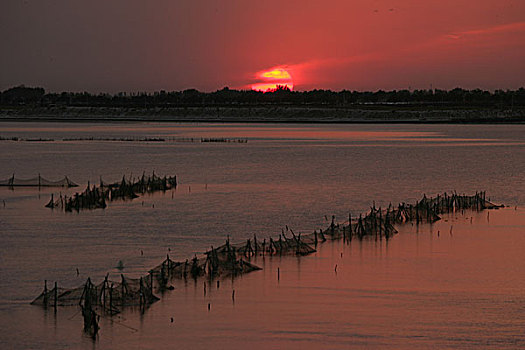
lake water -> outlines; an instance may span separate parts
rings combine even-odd
[[[66,176],[83,186],[100,180],[117,181],[125,174],[177,174],[180,183],[176,190],[123,202],[113,202],[104,210],[65,213],[44,208],[52,193],[73,193],[79,189],[0,189],[0,235],[0,343],[3,348],[241,348],[332,348],[365,347],[404,348],[453,347],[525,348],[525,210],[525,125],[277,125],[142,123],[100,124],[0,123],[0,136],[54,141],[0,141],[0,180],[15,175],[26,179],[40,174],[51,181]],[[222,243],[228,234],[233,241],[242,241],[256,234],[259,238],[277,235],[286,224],[296,232],[310,233],[328,224],[325,217],[345,218],[366,211],[374,200],[377,206],[415,201],[425,193],[430,195],[453,190],[469,194],[484,189],[494,202],[512,206],[502,210],[448,216],[434,225],[404,226],[388,244],[371,241],[323,244],[315,254],[301,258],[290,257],[257,259],[263,270],[232,280],[222,280],[219,288],[210,288],[204,297],[202,281],[174,282],[175,290],[167,293],[143,314],[129,309],[112,320],[102,319],[100,335],[95,342],[81,334],[82,320],[76,308],[59,308],[57,314],[28,304],[43,289],[43,280],[58,281],[61,287],[80,286],[89,275],[98,282],[108,271],[115,277],[120,259],[130,277],[142,274],[162,261],[168,251],[173,260],[183,260]],[[62,139],[94,137],[99,139],[164,137],[172,141],[162,142],[66,141]],[[202,138],[248,139],[248,143],[217,143],[183,142],[179,140]],[[277,266],[281,271],[281,281],[276,280]],[[236,291],[235,304],[231,299],[232,288]]]

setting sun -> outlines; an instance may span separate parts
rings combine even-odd
[[[251,85],[252,90],[263,91],[265,92],[275,90],[280,86],[285,87],[291,90],[293,89],[293,81],[291,76],[288,71],[283,68],[278,67],[260,72],[256,75],[260,82]]]

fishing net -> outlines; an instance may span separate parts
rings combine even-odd
[[[126,179],[124,176],[120,182],[111,183],[107,183],[100,179],[100,185],[98,186],[88,184],[86,188],[83,192],[78,192],[71,196],[67,197],[60,194],[58,198],[51,194],[51,199],[45,206],[49,208],[67,211],[78,211],[86,209],[95,209],[106,208],[107,201],[124,200],[130,200],[138,197],[138,194],[152,193],[159,191],[166,191],[176,187],[177,183],[176,176],[168,176],[160,177],[154,174],[146,177],[144,174],[139,179]]]
[[[30,303],[34,305],[41,305],[46,307],[57,306],[67,306],[82,305],[87,302],[94,307],[99,307],[113,313],[120,312],[120,307],[129,306],[145,306],[153,303],[159,299],[153,294],[152,281],[149,277],[145,277],[134,279],[121,275],[121,280],[117,282],[109,280],[107,276],[99,285],[94,285],[89,278],[82,286],[70,289],[60,288],[55,285],[52,289],[48,289],[46,282],[43,292]]]
[[[17,178],[16,179],[14,175],[10,178],[5,180],[0,180],[0,186],[7,186],[14,187],[18,186],[35,187],[66,187],[66,188],[79,186],[70,180],[69,180],[67,176],[61,180],[55,181],[51,181],[44,178],[39,175],[38,177],[27,179],[23,179]]]
[[[115,313],[125,306],[139,305],[143,307],[151,304],[158,300],[154,294],[154,289],[159,290],[169,288],[170,279],[207,276],[211,278],[222,276],[234,276],[262,269],[248,261],[251,257],[263,255],[307,255],[315,252],[318,244],[327,240],[343,239],[348,242],[355,238],[361,240],[367,238],[388,239],[398,232],[393,226],[410,222],[420,223],[424,222],[431,223],[440,219],[440,214],[454,212],[458,210],[480,210],[499,207],[485,199],[485,192],[480,192],[472,196],[459,195],[456,193],[439,195],[434,198],[424,197],[414,204],[401,203],[397,206],[389,205],[386,209],[371,207],[369,212],[356,218],[348,217],[348,221],[341,223],[335,223],[335,216],[327,229],[307,234],[296,234],[286,226],[286,234],[283,229],[278,239],[258,240],[256,236],[243,243],[232,244],[228,238],[224,245],[209,250],[199,257],[195,256],[190,260],[175,262],[168,257],[160,264],[150,270],[148,275],[135,279],[128,278],[121,274],[121,281],[109,281],[108,276],[96,286],[88,279],[85,284],[77,288],[68,289],[58,288],[56,284],[50,290],[45,283],[44,290],[31,304],[53,306],[81,305],[88,321],[87,326],[92,327],[92,319],[93,308],[100,308],[111,313]],[[104,186],[89,188],[85,191],[97,192]],[[153,188],[151,184],[141,188]]]

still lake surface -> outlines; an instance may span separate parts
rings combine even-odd
[[[44,208],[52,193],[73,194],[77,189],[0,189],[0,246],[0,343],[2,348],[239,348],[346,348],[350,347],[395,348],[525,348],[525,212],[525,125],[320,125],[124,123],[107,124],[85,123],[0,123],[0,136],[54,141],[0,141],[0,178],[42,176],[53,181],[66,175],[83,189],[88,182],[117,181],[125,174],[177,174],[180,183],[176,190],[123,202],[113,202],[104,210],[65,213]],[[112,320],[102,318],[100,335],[96,342],[82,335],[82,319],[76,308],[59,308],[57,314],[28,304],[42,291],[44,278],[66,288],[81,285],[88,276],[99,282],[108,271],[116,278],[118,261],[124,262],[124,274],[138,277],[162,261],[168,252],[173,260],[184,260],[222,243],[228,234],[235,243],[251,237],[275,237],[286,224],[296,232],[310,233],[329,224],[325,218],[334,215],[341,220],[366,211],[374,200],[377,206],[414,201],[422,196],[453,191],[470,194],[483,189],[494,202],[512,206],[501,210],[448,215],[435,225],[403,226],[390,242],[324,243],[313,256],[257,259],[263,270],[234,279],[226,279],[203,295],[203,280],[172,283],[176,286],[142,315],[136,310],[127,310]],[[74,138],[150,138],[154,137],[174,139],[167,142],[62,141]],[[187,142],[191,138],[245,138],[248,143],[213,143]],[[231,299],[232,288],[236,291],[235,304]],[[277,266],[281,271],[280,282],[276,277]]]

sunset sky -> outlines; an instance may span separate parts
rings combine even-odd
[[[260,74],[277,70],[288,72],[294,89],[303,90],[318,88],[361,90],[420,88],[451,88],[455,87],[493,89],[525,86],[525,1],[515,0],[287,0],[250,1],[246,0],[115,0],[107,1],[53,0],[43,1],[1,0],[0,5],[0,39],[3,45],[0,60],[0,90],[16,85],[41,86],[52,92],[65,90],[99,92],[177,90],[193,88],[209,92],[224,87],[247,89],[267,81]]]

